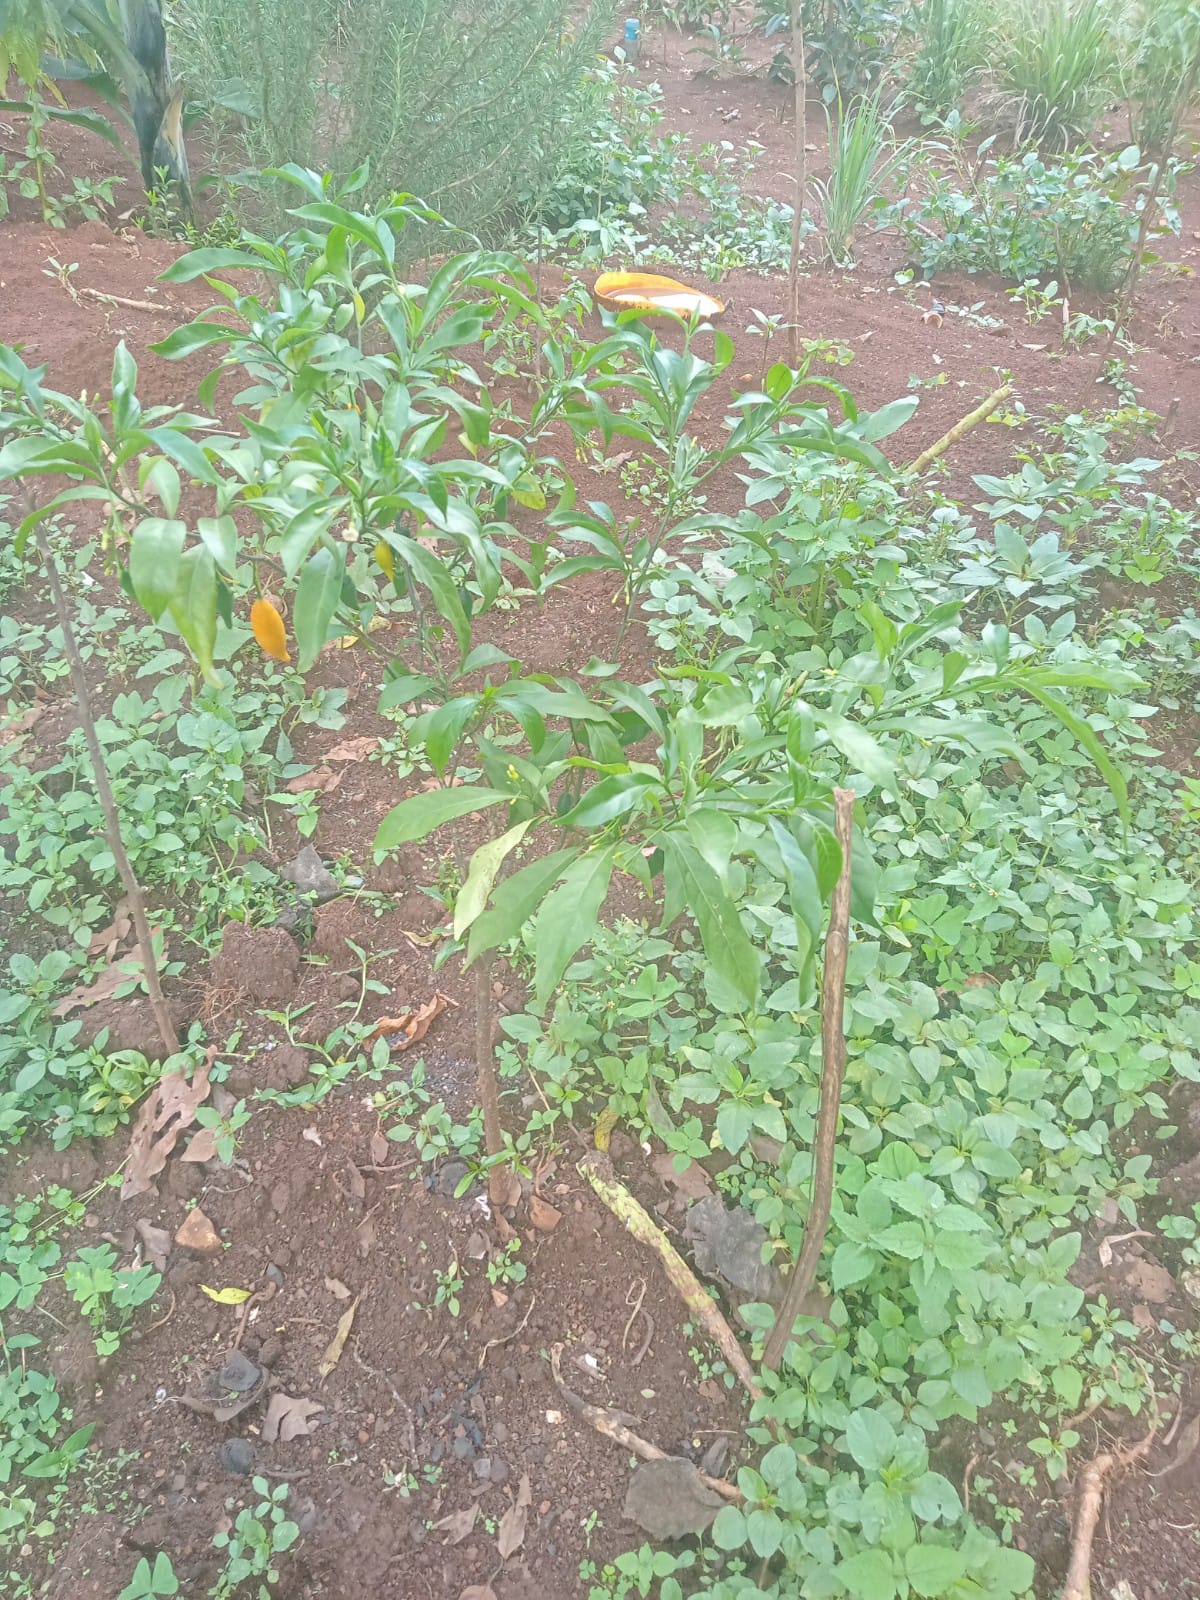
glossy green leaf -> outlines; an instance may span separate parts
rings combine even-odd
[[[179,561],[176,588],[169,605],[169,611],[180,633],[192,652],[206,680],[218,682],[212,666],[217,626],[217,577],[212,555],[204,545],[193,545],[185,551]]]
[[[309,669],[328,640],[330,625],[340,597],[344,570],[342,554],[323,546],[316,550],[302,569],[294,601],[292,619],[299,652],[298,669],[303,672]]]
[[[481,787],[460,786],[424,792],[403,801],[391,810],[379,825],[374,842],[375,851],[380,852],[396,848],[402,844],[422,839],[445,823],[469,814],[487,809],[512,799],[508,792]]]
[[[573,849],[563,849],[541,858],[518,870],[495,887],[490,904],[472,924],[468,941],[468,964],[484,951],[500,947],[519,934],[552,886],[580,852]]]
[[[466,879],[455,901],[453,921],[453,937],[459,939],[484,910],[501,866],[507,857],[521,841],[531,825],[533,819],[526,819],[478,848],[473,854]]]
[[[676,880],[682,900],[695,919],[706,955],[714,968],[748,1007],[758,996],[760,973],[760,958],[741,921],[736,906],[715,872],[692,845],[676,835],[668,835],[663,841],[667,873]]]
[[[129,551],[129,573],[134,595],[154,621],[158,620],[176,595],[180,574],[180,565],[186,534],[186,526],[182,521],[158,518],[144,518],[134,528]]]
[[[535,961],[534,1001],[539,1009],[543,1008],[575,955],[595,934],[600,909],[607,895],[614,859],[614,847],[610,846],[579,857],[568,867],[561,883],[545,897],[533,923],[532,938]]]

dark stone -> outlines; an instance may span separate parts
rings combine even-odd
[[[254,1449],[250,1442],[243,1438],[230,1438],[223,1442],[220,1451],[221,1468],[230,1473],[245,1476],[252,1472],[254,1464]]]

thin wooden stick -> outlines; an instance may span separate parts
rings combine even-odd
[[[500,1156],[504,1148],[499,1106],[499,1088],[496,1070],[493,1033],[494,1011],[492,988],[493,961],[489,952],[478,961],[475,972],[475,1036],[478,1091],[483,1116],[485,1147],[488,1157]],[[497,1207],[503,1204],[508,1192],[508,1184],[498,1164],[489,1168],[488,1181],[489,1200]]]
[[[56,558],[40,524],[37,531],[37,545],[44,565],[60,630],[104,819],[105,836],[124,889],[137,940],[150,1004],[167,1055],[177,1054],[180,1048],[178,1036],[161,988],[157,964],[141,886],[133,870],[123,842],[119,816],[95,724],[85,672],[62,585]]]
[[[598,1431],[628,1451],[647,1461],[668,1459],[668,1453],[635,1433],[609,1410],[587,1402],[567,1387],[561,1375],[562,1344],[555,1344],[550,1351],[552,1373],[559,1392],[573,1411]],[[741,1503],[744,1497],[736,1486],[699,1470],[698,1475],[706,1487],[733,1503]]]
[[[764,1347],[763,1365],[770,1370],[778,1369],[814,1279],[830,1220],[835,1172],[836,1142],[845,1064],[844,1014],[851,884],[854,790],[834,789],[835,832],[842,851],[842,869],[832,896],[825,948],[821,1003],[822,1071],[819,1109],[815,1135],[812,1198],[800,1256],[790,1275],[777,1319]]]
[[[610,1160],[604,1152],[590,1151],[577,1167],[601,1200],[624,1225],[635,1239],[653,1249],[661,1259],[669,1279],[687,1306],[719,1349],[745,1389],[755,1401],[762,1397],[762,1390],[755,1381],[749,1362],[730,1326],[711,1297],[664,1234],[640,1204],[614,1176]]]
[[[993,392],[973,411],[963,418],[938,440],[919,455],[911,464],[908,471],[919,472],[939,458],[953,445],[988,418],[1012,393],[1012,385],[1005,384]]]
[[[164,315],[175,316],[179,314],[178,308],[166,303],[158,303],[126,297],[88,287],[80,287],[75,291],[80,295],[107,305]]]
[[[791,13],[792,49],[795,87],[794,102],[795,134],[794,144],[795,180],[795,208],[792,224],[789,260],[789,321],[788,340],[789,362],[794,369],[799,363],[799,323],[800,277],[799,270],[807,173],[806,90],[805,49],[802,0],[792,0]]]

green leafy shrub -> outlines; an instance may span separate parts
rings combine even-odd
[[[1051,159],[1031,150],[1017,156],[988,156],[991,141],[984,141],[979,165],[968,164],[947,146],[954,163],[948,173],[934,163],[912,182],[917,192],[880,211],[881,223],[897,223],[911,252],[927,273],[948,270],[995,273],[1018,282],[1052,276],[1072,287],[1111,291],[1121,283],[1130,268],[1138,235],[1147,172],[1134,145],[1114,155],[1079,152]],[[1151,234],[1178,227],[1177,216],[1167,203],[1162,224],[1151,224]]]
[[[878,83],[895,63],[897,44],[915,9],[911,0],[801,0],[807,70],[827,103],[864,92]],[[791,13],[773,0],[760,0],[757,12],[769,36],[789,27]],[[783,75],[782,63],[777,60],[775,75]]]
[[[1137,1330],[1101,1301],[1088,1306],[1070,1278],[1084,1227],[1106,1195],[1132,1223],[1151,1184],[1149,1155],[1130,1155],[1115,1134],[1138,1113],[1165,1121],[1171,1076],[1200,1079],[1200,971],[1192,959],[1200,822],[1177,825],[1176,776],[1145,760],[1140,636],[1085,629],[1076,617],[1105,570],[1120,570],[1126,511],[1136,511],[1161,463],[1117,458],[1114,438],[1070,418],[1058,449],[1001,477],[980,478],[982,528],[953,504],[925,504],[867,468],[762,444],[748,499],[769,510],[706,529],[654,580],[646,607],[656,645],[691,666],[683,681],[742,682],[753,669],[800,679],[809,705],[854,705],[879,651],[894,650],[925,607],[951,589],[976,596],[940,637],[924,631],[863,708],[862,726],[895,770],[867,788],[863,841],[881,866],[877,905],[850,948],[843,1141],[825,1274],[832,1305],[808,1324],[755,1417],[764,1459],[738,1476],[745,1504],[719,1513],[712,1540],[726,1562],[698,1592],[727,1600],[755,1576],[758,1594],[953,1595],[967,1576],[990,1597],[1026,1594],[1032,1561],[971,1522],[930,1448],[952,1418],[976,1422],[994,1401],[1020,1406],[1029,1432],[1011,1447],[1056,1476],[1080,1436],[1063,1422],[1091,1398],[1139,1411],[1146,1388],[1128,1347]],[[697,942],[621,922],[570,967],[549,1016],[508,1016],[509,1070],[533,1071],[548,1102],[534,1129],[606,1106],[683,1158],[702,1160],[718,1145],[733,1159],[718,1182],[794,1254],[801,1233],[820,1066],[818,1017],[796,969],[791,916],[766,862],[738,875],[738,910],[765,962],[761,1000],[742,1006]],[[1078,686],[1073,730],[1049,719],[1043,704],[1001,697],[995,715],[1021,751],[1001,768],[984,724],[961,722],[959,657],[1051,664]],[[892,698],[936,669],[942,721],[888,713]],[[1119,783],[1099,789],[1079,736],[1103,727]],[[843,770],[843,752],[814,741],[806,750],[808,781]],[[1118,795],[1136,777],[1136,799],[1123,826]],[[753,1328],[770,1327],[770,1307],[741,1308]],[[764,721],[772,704],[761,686],[749,698]]]
[[[1200,43],[1200,13],[1190,0],[1149,0],[1134,9],[1122,88],[1133,104],[1132,133],[1136,142],[1145,150],[1164,156],[1172,153],[1166,149],[1177,101],[1184,90],[1186,77]]]
[[[345,177],[369,163],[363,191],[370,201],[401,187],[424,196],[466,231],[496,235],[510,227],[522,192],[536,175],[538,183],[553,181],[560,148],[567,149],[585,126],[594,101],[579,85],[611,20],[611,5],[595,3],[570,16],[563,0],[485,0],[467,16],[452,0],[357,0],[352,16],[332,0],[253,0],[233,11],[223,0],[196,0],[181,13],[177,52],[184,76],[202,92],[212,84],[226,102],[234,85],[244,112],[227,134],[233,163],[268,169],[294,162]],[[287,201],[275,190],[271,206]]]

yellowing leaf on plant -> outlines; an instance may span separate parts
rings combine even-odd
[[[606,1108],[598,1115],[594,1130],[594,1145],[597,1150],[608,1151],[612,1133],[619,1119],[619,1113],[611,1106]]]
[[[385,542],[380,541],[375,544],[373,552],[374,558],[377,564],[391,582],[395,583],[395,572],[393,552]]]
[[[544,509],[546,502],[546,496],[542,487],[530,473],[524,473],[513,482],[509,491],[513,497],[521,506],[531,509]]]
[[[251,1298],[252,1290],[234,1286],[217,1289],[201,1284],[202,1292],[215,1302],[222,1305],[239,1305]]]
[[[264,653],[283,663],[289,663],[291,658],[287,648],[286,628],[280,613],[270,601],[260,598],[253,603],[250,614],[251,628],[255,639]]]

